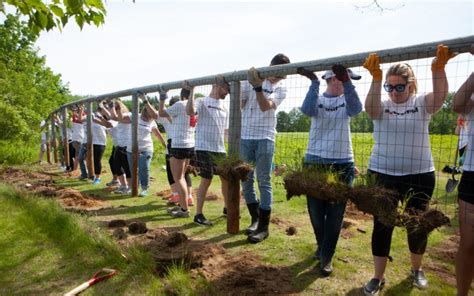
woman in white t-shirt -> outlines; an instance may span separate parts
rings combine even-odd
[[[467,136],[468,142],[465,149],[465,160],[463,166],[463,173],[458,187],[459,219],[459,226],[460,240],[458,252],[456,258],[456,269],[457,295],[462,296],[467,296],[472,282],[474,278],[474,187],[474,94],[474,73],[471,73],[470,77],[467,79],[456,93],[453,102],[453,111],[463,115],[467,123]],[[474,55],[474,45],[471,52]]]
[[[400,194],[399,199],[406,202],[406,207],[421,210],[427,209],[435,184],[434,165],[430,147],[428,127],[432,115],[436,113],[442,106],[447,96],[448,84],[444,68],[449,59],[454,56],[446,46],[439,45],[435,58],[432,63],[432,70],[433,92],[425,94],[417,95],[417,83],[412,67],[406,63],[398,63],[390,67],[385,77],[386,81],[383,85],[388,94],[388,98],[382,100],[381,96],[382,80],[382,72],[378,56],[374,53],[369,56],[364,64],[373,77],[372,83],[365,102],[365,110],[374,123],[374,130],[373,135],[375,142],[369,164],[369,174],[374,175],[378,184],[387,188],[395,190]],[[375,271],[374,276],[364,287],[364,295],[376,295],[385,284],[384,273],[389,256],[393,226],[384,225],[374,215],[374,227],[372,235],[372,250]],[[428,288],[428,282],[421,267],[423,255],[427,244],[427,235],[407,228],[408,242],[411,255],[411,273],[414,286],[423,289]],[[407,200],[409,192],[411,197]],[[395,205],[399,201],[394,200]]]
[[[155,114],[155,118],[162,117],[171,119],[173,123],[173,138],[171,144],[171,148],[169,152],[170,156],[170,165],[173,178],[176,183],[179,196],[179,201],[180,207],[179,211],[170,211],[174,217],[186,218],[191,216],[188,210],[188,190],[185,178],[184,176],[190,161],[194,156],[194,137],[195,121],[186,112],[186,100],[192,95],[190,86],[188,85],[181,90],[181,97],[186,99],[177,102],[172,106],[165,109],[165,100],[168,98],[166,92],[160,92],[160,99],[159,112]]]
[[[311,83],[301,108],[302,113],[311,118],[310,138],[304,161],[304,166],[322,171],[334,172],[340,182],[351,186],[355,175],[354,162],[350,129],[350,118],[362,112],[362,105],[351,79],[359,80],[361,76],[355,74],[341,65],[335,65],[321,77],[326,81],[327,87],[324,92],[320,93],[320,83],[315,73],[303,68],[298,68],[297,73],[310,79]],[[346,202],[330,202],[317,196],[307,196],[307,207],[317,244],[316,254],[312,257],[320,261],[320,271],[323,276],[328,276],[333,272],[332,262],[341,229],[346,206]]]
[[[166,148],[166,143],[158,128],[156,123],[154,120],[154,115],[149,111],[147,106],[144,106],[139,114],[137,135],[138,147],[138,177],[141,187],[140,197],[144,197],[148,196],[149,180],[150,169],[154,148],[151,134],[153,133],[158,139],[162,145]],[[128,143],[126,146],[129,167],[132,168],[133,157],[132,152],[132,137],[129,137]],[[121,115],[121,122],[131,122],[132,118],[131,114],[127,115]],[[140,99],[145,99],[144,94],[140,93],[139,94]],[[145,105],[149,104],[149,102],[145,100]],[[133,169],[132,174],[133,176]]]
[[[106,115],[100,114],[101,110],[100,108],[93,114],[92,131],[93,157],[94,167],[94,176],[93,184],[96,185],[101,183],[100,175],[102,170],[102,162],[101,162],[106,146],[106,132],[107,128],[111,128],[112,124],[104,116]]]

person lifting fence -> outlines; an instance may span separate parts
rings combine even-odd
[[[197,195],[197,202],[196,213],[194,217],[194,222],[199,225],[209,226],[213,224],[206,219],[203,213],[203,208],[206,195],[219,161],[223,161],[226,157],[226,151],[224,143],[228,128],[228,111],[225,107],[223,101],[230,91],[230,86],[222,76],[217,76],[210,93],[207,97],[201,98],[194,100],[194,96],[189,97],[186,107],[186,111],[189,116],[198,115],[199,117],[196,128],[196,143],[195,147],[197,160],[197,165],[201,179]],[[224,197],[224,204],[228,199],[228,185],[226,180],[220,175],[221,185],[221,190]]]
[[[298,68],[297,73],[306,77],[312,81],[300,111],[311,118],[311,126],[308,146],[304,161],[304,167],[313,169],[333,172],[342,183],[351,185],[354,178],[354,158],[350,130],[350,118],[362,112],[362,105],[351,79],[358,80],[362,77],[355,74],[350,70],[341,65],[334,65],[331,70],[326,71],[322,78],[326,81],[327,87],[325,93],[319,94],[320,82],[314,73],[304,68]],[[333,272],[332,260],[341,229],[347,201],[334,202],[307,195],[307,206],[310,219],[317,242],[317,249],[313,258],[320,260],[320,271],[322,275],[328,276]]]
[[[241,83],[241,93],[242,125],[240,145],[240,155],[245,162],[252,163],[256,169],[248,174],[248,180],[242,182],[242,190],[251,218],[251,225],[245,230],[250,243],[260,243],[268,237],[272,203],[273,198],[271,180],[272,166],[275,149],[276,121],[276,110],[286,97],[287,90],[281,82],[287,76],[272,76],[262,80],[256,68],[252,68],[248,71],[247,80]],[[286,64],[290,63],[289,58],[283,54],[278,54],[270,61],[270,66]],[[260,195],[260,201],[257,197],[254,185],[254,174],[256,174]]]
[[[153,155],[153,148],[154,150],[151,134],[155,135],[163,146],[166,148],[166,143],[158,128],[154,119],[157,112],[143,93],[139,92],[138,97],[142,100],[144,105],[139,115],[138,122],[137,141],[138,139],[138,178],[140,182],[141,190],[139,194],[140,197],[148,197],[150,168]],[[132,137],[128,137],[126,148],[129,167],[132,167],[133,156],[132,155]],[[131,123],[132,121],[132,113],[128,115],[120,114],[121,121]]]
[[[455,94],[453,102],[453,111],[463,115],[468,123],[468,143],[466,147],[464,163],[462,167],[463,171],[460,183],[458,187],[459,219],[460,240],[459,247],[456,257],[456,272],[457,296],[467,296],[472,282],[474,278],[474,187],[474,93],[474,73],[472,73]],[[474,54],[474,45],[471,52]]]
[[[372,74],[372,82],[365,103],[365,109],[374,124],[373,136],[375,141],[369,162],[368,173],[373,176],[378,184],[387,188],[395,190],[400,194],[399,199],[406,204],[406,209],[421,210],[426,210],[433,192],[435,184],[435,169],[430,146],[428,127],[431,118],[442,106],[445,101],[448,90],[448,83],[445,71],[445,66],[449,60],[456,55],[448,50],[447,46],[439,45],[431,66],[432,74],[433,92],[417,95],[417,83],[414,71],[408,63],[397,63],[389,68],[382,84],[383,76],[379,59],[376,53],[370,54],[363,66]],[[365,295],[377,295],[385,283],[385,270],[389,256],[393,226],[387,226],[380,222],[378,217],[374,216],[374,226],[372,234],[372,251],[375,271],[372,279],[363,288]],[[417,232],[407,227],[408,243],[410,251],[412,283],[417,288],[424,289],[428,288],[428,282],[422,269],[422,259],[426,249],[428,234]],[[388,94],[388,98],[382,100],[381,93],[382,86]]]
[[[189,197],[188,187],[185,178],[185,174],[190,161],[195,155],[194,149],[195,143],[194,136],[195,122],[191,121],[191,117],[186,112],[186,106],[187,102],[183,100],[177,102],[165,109],[165,102],[167,98],[167,94],[164,90],[160,89],[160,96],[159,111],[153,115],[156,120],[159,117],[167,118],[171,119],[173,126],[173,136],[170,149],[169,149],[171,173],[175,182],[179,197],[179,207],[174,207],[167,210],[173,217],[180,218],[186,218],[191,216],[188,207],[189,203],[192,201]],[[181,97],[187,99],[194,95],[189,85],[184,84],[181,93]]]
[[[112,193],[121,194],[127,194],[131,193],[129,186],[131,179],[131,173],[127,156],[127,145],[131,136],[131,128],[130,113],[127,107],[119,100],[109,102],[102,111],[107,116],[111,119],[113,127],[110,132],[112,136],[114,145],[110,160],[112,172],[116,176],[119,187]],[[107,186],[113,185],[115,184],[107,184]]]

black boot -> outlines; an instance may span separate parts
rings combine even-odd
[[[251,223],[249,226],[245,231],[246,235],[250,235],[257,229],[259,216],[259,203],[252,203],[247,205],[251,218]]]
[[[269,235],[269,230],[268,228],[270,220],[271,210],[266,210],[260,209],[258,224],[256,231],[252,234],[248,236],[248,241],[251,243],[257,243],[261,242],[266,239]]]

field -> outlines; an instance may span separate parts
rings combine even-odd
[[[335,295],[361,295],[361,288],[372,276],[372,257],[370,251],[371,217],[349,207],[346,217],[346,224],[339,241],[334,260],[335,272],[328,278],[320,277],[316,262],[311,257],[315,250],[315,241],[306,208],[306,197],[295,197],[287,202],[281,176],[274,178],[274,206],[269,238],[263,244],[249,245],[244,234],[232,235],[226,233],[226,220],[222,214],[223,202],[219,189],[220,185],[216,178],[210,190],[218,196],[217,200],[208,200],[205,205],[205,214],[215,224],[208,228],[193,224],[191,219],[173,219],[166,212],[166,202],[155,194],[167,188],[163,151],[157,144],[152,169],[152,194],[144,199],[108,193],[102,185],[96,186],[58,173],[57,166],[21,166],[16,168],[24,175],[3,169],[0,190],[0,206],[5,212],[0,218],[0,226],[3,230],[0,236],[0,295],[63,294],[87,279],[97,270],[103,267],[113,267],[119,271],[118,275],[87,290],[83,295],[245,295],[268,294]],[[424,264],[430,284],[428,291],[413,290],[409,277],[409,257],[405,230],[397,228],[394,233],[391,255],[394,260],[388,266],[386,275],[388,283],[381,295],[455,295],[453,257],[457,246],[456,193],[447,194],[444,190],[447,176],[437,172],[437,189],[433,204],[452,218],[452,225],[435,231],[431,234]],[[207,257],[200,261],[201,265],[189,269],[185,261],[175,262],[163,269],[156,253],[145,248],[131,245],[138,238],[146,240],[145,236],[127,235],[126,239],[116,240],[107,224],[114,219],[145,222],[148,229],[163,229],[170,233],[183,232],[191,242],[203,243],[200,255],[207,252]],[[52,175],[55,186],[73,189],[94,200],[94,207],[73,207],[66,211],[58,205],[65,202],[59,198],[40,198],[24,189],[26,181],[32,184]],[[307,133],[279,134],[275,164],[285,163],[290,167],[299,165],[306,149]],[[453,161],[456,139],[450,136],[431,136],[432,148],[437,170]],[[353,142],[357,165],[363,173],[367,167],[372,139],[370,134],[354,134]],[[241,201],[241,230],[249,224],[249,217],[243,201]],[[107,154],[102,161],[107,172],[103,177],[104,183],[110,179]],[[287,230],[292,225],[298,232],[294,235],[288,235]],[[197,187],[200,178],[193,177],[193,188]]]

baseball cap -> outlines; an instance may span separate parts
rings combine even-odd
[[[323,80],[329,79],[335,76],[334,72],[331,70],[329,70],[325,72],[325,73],[322,77]],[[349,76],[352,80],[360,80],[361,78],[361,76],[352,72],[350,69],[347,69]]]

